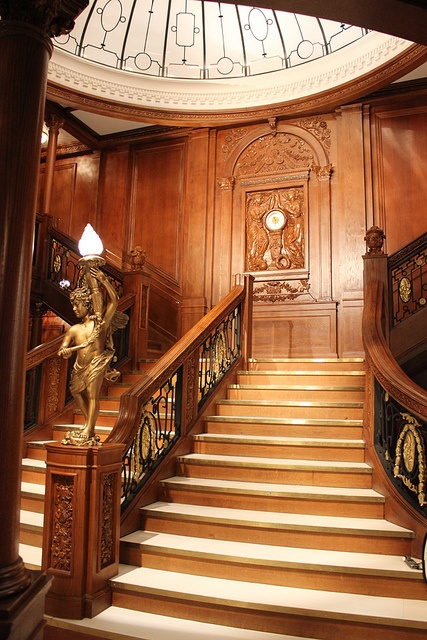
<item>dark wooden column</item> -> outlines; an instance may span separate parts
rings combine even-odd
[[[56,11],[52,11],[50,0],[24,0],[18,3],[0,0],[0,140],[0,408],[0,503],[1,507],[0,536],[0,638],[37,638],[38,627],[42,625],[42,607],[36,607],[37,613],[33,609],[32,600],[47,589],[45,580],[40,585],[40,573],[27,571],[19,554],[19,525],[22,433],[23,427],[25,383],[25,363],[28,327],[32,258],[41,134],[45,102],[48,64],[52,50],[51,36],[70,31],[75,17],[87,4],[87,0],[71,0],[56,3]],[[34,615],[28,616],[30,609]]]
[[[50,116],[45,120],[49,131],[49,137],[47,151],[46,163],[45,184],[43,202],[43,213],[49,213],[50,209],[53,186],[58,137],[60,129],[62,128],[64,121],[55,116]]]

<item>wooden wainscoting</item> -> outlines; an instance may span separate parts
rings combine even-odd
[[[293,301],[277,305],[269,303],[255,304],[253,311],[253,357],[337,357],[337,302],[303,302]]]

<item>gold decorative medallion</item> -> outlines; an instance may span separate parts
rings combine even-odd
[[[410,280],[405,276],[400,280],[399,285],[399,295],[401,299],[405,303],[409,301],[411,296],[412,290],[412,286]]]

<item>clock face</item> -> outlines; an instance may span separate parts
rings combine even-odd
[[[276,231],[282,229],[285,225],[285,217],[282,211],[278,210],[271,210],[267,215],[265,219],[265,224],[268,229],[272,231]]]

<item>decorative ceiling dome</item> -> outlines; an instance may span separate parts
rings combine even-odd
[[[59,102],[64,95],[71,104],[70,95],[75,94],[74,105],[108,115],[115,109],[118,115],[151,121],[161,120],[163,111],[174,113],[177,121],[196,116],[209,123],[215,115],[235,113],[241,119],[255,117],[249,111],[267,107],[274,116],[274,108],[311,98],[309,109],[314,109],[313,97],[335,90],[362,77],[369,77],[375,89],[379,80],[373,81],[373,73],[392,61],[403,57],[408,67],[415,66],[411,51],[416,45],[399,38],[328,20],[269,9],[199,0],[91,0],[88,7],[78,18],[71,34],[55,39],[55,51],[50,65],[48,94]],[[359,96],[368,91],[359,86]]]

